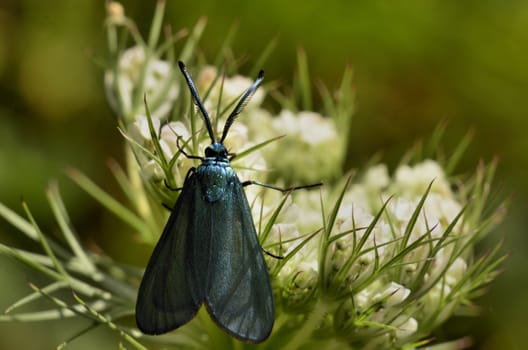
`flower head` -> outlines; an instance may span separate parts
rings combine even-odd
[[[166,119],[179,92],[179,86],[174,79],[174,68],[166,61],[153,57],[141,46],[134,46],[121,53],[116,68],[105,72],[105,86],[109,102],[116,113],[129,122],[133,121],[135,117],[144,110],[143,101],[143,93],[149,100],[152,115],[161,120]],[[142,93],[138,94],[138,86]]]

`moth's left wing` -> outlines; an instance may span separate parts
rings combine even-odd
[[[181,326],[194,317],[203,300],[203,288],[195,277],[193,269],[195,268],[192,253],[192,237],[195,230],[193,216],[196,209],[196,201],[200,192],[195,174],[191,173],[187,179],[158,243],[155,248],[149,261],[140,286],[136,306],[136,323],[142,332],[148,334],[162,334]]]

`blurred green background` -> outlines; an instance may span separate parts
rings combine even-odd
[[[489,161],[496,157],[500,160],[496,190],[513,197],[508,216],[482,248],[495,244],[504,236],[504,251],[510,255],[503,274],[490,286],[489,293],[479,300],[483,314],[479,318],[454,320],[443,331],[454,337],[468,334],[475,337],[475,349],[528,349],[528,235],[524,232],[528,224],[528,49],[528,2],[512,0],[444,1],[437,0],[379,1],[328,0],[323,2],[269,0],[265,2],[232,0],[168,1],[165,21],[175,28],[192,27],[201,16],[208,16],[208,24],[199,48],[206,57],[213,58],[234,22],[240,27],[232,46],[237,57],[244,56],[251,64],[273,37],[280,40],[265,67],[268,80],[279,80],[285,88],[291,84],[298,48],[306,50],[312,78],[336,89],[345,66],[353,67],[357,106],[353,121],[347,167],[360,167],[375,153],[380,152],[385,162],[394,166],[404,152],[418,140],[427,138],[439,122],[448,121],[445,149],[452,149],[468,130],[474,130],[474,140],[459,167],[459,172],[471,172],[481,159]],[[58,179],[71,216],[87,244],[103,250],[122,261],[136,264],[140,261],[135,244],[116,222],[62,174],[67,165],[78,167],[109,192],[117,193],[106,164],[108,158],[121,159],[123,141],[104,98],[102,71],[95,61],[106,56],[104,1],[80,0],[72,1],[0,0],[0,201],[21,213],[20,196],[26,199],[38,221],[52,233],[56,227],[47,204],[44,190],[50,179]],[[0,324],[0,349],[51,349],[86,324],[72,321],[28,324]],[[28,292],[27,280],[38,283],[41,277],[0,256],[0,310]],[[135,20],[143,34],[147,35],[155,1],[123,1],[127,15]],[[118,337],[103,328],[71,344],[74,349],[117,348]],[[0,241],[23,247],[32,245],[2,221],[0,225]]]

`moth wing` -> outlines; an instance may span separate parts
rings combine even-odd
[[[196,314],[203,300],[203,290],[193,276],[192,235],[195,228],[192,216],[195,209],[196,192],[199,191],[196,178],[193,172],[187,179],[161,236],[148,263],[139,289],[136,306],[136,322],[139,329],[146,334],[160,334],[165,333],[186,323]]]
[[[274,309],[273,294],[268,271],[257,236],[250,209],[242,186],[236,177],[236,182],[228,188],[223,199],[210,205],[211,217],[216,218],[211,235],[210,256],[205,294],[205,303],[212,318],[225,330],[232,335],[242,340],[250,342],[260,342],[266,339],[271,332],[274,321]]]

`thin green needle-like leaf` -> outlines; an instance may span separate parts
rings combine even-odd
[[[140,108],[142,99],[146,90],[146,83],[147,77],[150,72],[151,65],[151,61],[156,58],[155,53],[155,46],[156,46],[161,32],[162,22],[165,6],[165,1],[158,1],[155,10],[153,17],[151,30],[150,31],[148,41],[146,45],[144,44],[141,46],[144,51],[144,60],[142,63],[140,72],[132,93],[132,115],[136,115]]]
[[[125,207],[119,202],[113,198],[94,183],[86,176],[76,169],[70,168],[66,172],[73,181],[110,211],[139,232],[145,232],[149,230],[149,227],[137,216],[131,211]]]
[[[354,97],[354,93],[352,87],[353,70],[348,66],[343,73],[341,83],[337,92],[332,92],[322,83],[316,84],[320,93],[324,107],[325,115],[330,116],[335,122],[340,136],[346,145],[348,138],[352,118],[355,106]]]
[[[61,319],[70,318],[78,316],[78,313],[74,312],[68,308],[63,308],[59,309],[53,309],[42,311],[33,312],[21,313],[8,314],[0,315],[0,322],[37,322],[57,320]]]
[[[331,116],[337,116],[338,113],[336,103],[332,94],[328,88],[323,84],[322,83],[318,85],[318,86],[324,107],[325,114]],[[339,126],[340,124],[335,123]]]
[[[7,308],[3,313],[7,314],[18,308],[28,304],[33,301],[36,300],[42,296],[42,294],[36,291],[20,299]],[[56,281],[41,289],[45,292],[49,294],[57,290],[67,287],[68,283],[61,281]]]
[[[86,313],[86,309],[80,305],[69,306],[68,304],[61,300],[48,294],[45,289],[41,289],[30,282],[30,287],[36,292],[51,301],[59,307],[58,309],[54,309],[42,311],[23,313],[4,315],[0,315],[0,322],[13,321],[27,322],[32,321],[44,321],[70,318],[79,315],[86,317],[92,317]],[[98,300],[91,305],[91,308],[101,311],[107,308],[107,304],[103,300]]]
[[[31,262],[30,267],[35,267],[36,265],[40,265],[44,267],[54,267],[53,262],[49,256],[42,254],[35,253],[20,249],[4,246],[0,244],[0,252],[15,259],[20,261],[25,264],[25,261]],[[86,274],[86,270],[80,266],[78,259],[70,259],[63,262],[63,263],[67,270],[73,272],[81,274]],[[24,261],[18,259],[15,255],[23,257]]]
[[[362,235],[361,238],[355,245],[354,243],[353,252],[347,259],[336,276],[336,280],[344,280],[349,272],[353,264],[359,257],[368,253],[371,249],[364,249],[365,244],[370,238],[373,233],[375,228],[391,198],[389,198],[378,212]],[[377,249],[374,248],[374,250],[377,255]],[[372,236],[373,241],[375,242],[374,236]],[[354,227],[354,232],[358,229]],[[376,261],[376,267],[376,271],[378,262]]]
[[[308,67],[308,62],[306,52],[303,50],[299,49],[297,57],[298,63],[298,82],[300,90],[301,96],[301,105],[303,110],[312,110],[312,100],[313,102],[311,91],[310,75]]]
[[[100,313],[95,309],[84,302],[78,295],[74,293],[73,295],[76,301],[80,304],[85,307],[88,312],[92,315],[100,322],[106,325],[110,329],[117,332],[122,337],[130,344],[139,350],[146,350],[148,349],[134,339],[132,336],[116,325],[107,318]]]
[[[424,149],[424,157],[432,159],[439,156],[438,151],[440,148],[441,141],[445,134],[447,127],[447,123],[444,121],[440,121],[435,127],[431,135],[428,139]]]
[[[401,247],[404,248],[408,243],[410,239],[412,231],[416,224],[419,216],[421,212],[433,184],[433,181],[431,181],[412,214],[410,219],[406,227],[403,235],[403,239],[401,243]]]
[[[400,350],[411,350],[420,349],[426,345],[430,344],[432,341],[432,339],[427,339],[422,341],[416,342],[410,344],[406,344],[400,348],[402,349]],[[435,349],[435,347],[429,347],[428,349],[432,350],[453,349],[461,349],[465,346],[467,345],[467,341],[463,342],[457,346],[456,345],[452,347],[448,345],[444,348],[442,347],[438,349]]]
[[[397,266],[401,266],[404,258],[410,254],[410,253],[427,244],[432,240],[426,238],[430,238],[430,232],[428,231],[415,240],[411,243],[402,248],[398,249],[396,252],[385,264],[381,265],[378,271],[383,271]]]
[[[262,148],[271,143],[279,140],[285,137],[285,135],[281,135],[264,141],[249,148],[243,151],[236,154],[231,160],[238,160]]]
[[[315,233],[311,232],[313,233],[306,233],[301,235],[297,237],[293,237],[288,239],[281,240],[277,242],[274,242],[270,244],[265,244],[265,248],[270,248],[278,246],[283,246],[281,245],[292,243],[297,241],[301,241],[302,242],[306,239],[312,236]],[[319,232],[323,229],[320,229],[315,232]]]
[[[214,84],[216,83],[216,79],[220,76],[221,76],[221,81],[219,87],[218,95],[216,105],[216,117],[214,121],[214,130],[216,134],[218,130],[218,125],[220,118],[224,115],[225,111],[225,108],[223,113],[221,110],[222,102],[222,100],[224,91],[225,83],[226,76],[225,69],[223,69],[221,74],[218,74],[213,82],[209,87],[204,97],[205,98],[207,98],[209,94],[213,91]]]
[[[39,242],[39,236],[35,230],[34,226],[26,219],[0,203],[0,216],[2,217],[12,225],[31,239]],[[55,253],[64,258],[68,258],[71,254],[65,249],[59,245],[54,242],[50,242],[50,245]]]
[[[125,139],[132,145],[136,147],[144,153],[149,159],[153,159],[155,161],[161,166],[162,166],[161,160],[153,153],[145,147],[139,143],[131,137],[127,135],[125,131],[120,127],[118,127],[118,130]]]
[[[319,264],[319,270],[321,275],[320,280],[320,287],[325,289],[327,285],[326,277],[327,279],[326,272],[327,255],[329,247],[329,242],[335,223],[339,209],[340,208],[346,192],[352,180],[352,176],[349,176],[346,181],[342,189],[328,218],[323,215],[323,236],[321,240],[319,252],[320,257],[318,262]],[[320,207],[323,207],[322,203]]]
[[[158,42],[162,27],[164,14],[166,5],[165,1],[157,1],[150,29],[148,41],[148,46],[150,50],[154,50]]]
[[[167,26],[166,34],[167,33],[165,41],[156,49],[155,54],[156,57],[161,57],[166,53],[169,62],[174,63],[174,55],[175,57],[174,49],[174,45],[180,40],[185,37],[189,34],[188,30],[184,28],[175,33],[172,33],[170,26]]]
[[[9,247],[0,243],[0,253],[13,258],[53,279],[57,281],[64,281],[63,275],[47,267],[39,261],[34,258],[36,254],[29,253]],[[98,297],[104,299],[111,299],[111,295],[109,293],[91,285],[81,280],[72,277],[69,282],[72,288],[85,295],[92,297]]]
[[[86,273],[90,274],[95,272],[96,268],[80,244],[77,234],[73,231],[71,223],[65,207],[60,195],[57,183],[56,182],[52,182],[49,187],[47,192],[48,200],[56,219],[63,234],[72,251],[79,260],[82,267],[86,269]]]
[[[100,326],[100,324],[95,322],[94,323],[83,329],[82,329],[64,341],[58,345],[56,349],[58,350],[62,350],[63,349],[75,340],[77,339]]]
[[[25,219],[16,213],[12,210],[8,208],[1,203],[0,204],[0,215],[13,226],[33,240],[38,241],[39,238],[33,227],[30,222]]]
[[[445,248],[444,242],[450,237],[456,225],[462,217],[465,211],[466,207],[463,207],[460,211],[444,231],[441,237],[437,239],[434,245],[430,250],[425,262],[417,275],[417,277],[415,280],[415,285],[412,286],[413,289],[417,289],[420,284],[426,285],[421,282],[425,279],[426,274],[430,273],[430,269],[434,261],[434,257],[438,254],[441,249]],[[432,287],[445,273],[455,259],[463,250],[459,251],[455,250],[454,251],[453,255],[442,271],[437,273],[437,276],[430,276],[427,285],[428,287]]]
[[[145,93],[144,95],[144,105],[147,118],[148,125],[150,137],[151,137],[151,140],[154,144],[156,152],[160,155],[160,160],[164,161],[162,159],[163,152],[162,152],[157,133],[157,130],[155,130],[154,125],[152,118],[152,117],[147,99],[147,95]]]
[[[222,45],[218,51],[217,49],[217,53],[216,57],[213,61],[213,66],[214,66],[218,67],[226,57],[228,51],[238,29],[238,23],[235,22],[230,28],[226,35],[225,34],[222,41]]]
[[[79,305],[74,305],[70,306],[64,301],[47,293],[42,289],[38,287],[32,283],[30,283],[30,287],[35,291],[39,292],[43,296],[61,308],[55,311],[62,311],[60,312],[67,315],[74,316],[66,311],[70,311],[71,313],[90,318],[90,319],[94,319],[90,314],[86,312],[86,307]],[[98,308],[102,308],[102,309],[106,308],[106,303],[101,301],[96,303]]]
[[[42,246],[46,254],[50,257],[53,262],[55,268],[66,281],[70,282],[70,277],[64,268],[62,264],[57,258],[50,247],[44,235],[37,224],[28,207],[26,203],[22,201],[22,205],[28,217],[39,237]]]
[[[144,97],[144,103],[147,120],[150,136],[156,152],[160,161],[162,169],[165,175],[165,178],[171,187],[175,187],[175,182],[174,177],[170,168],[168,164],[169,162],[165,156],[165,153],[162,148],[160,142],[157,132],[154,128],[154,125],[149,107],[146,95]]]
[[[130,180],[123,169],[118,163],[118,162],[113,159],[109,159],[107,163],[110,169],[122,191],[128,198],[130,202],[134,203],[136,198],[136,194],[135,193],[137,189],[133,186]]]
[[[186,62],[190,60],[194,53],[197,45],[202,35],[206,25],[207,21],[206,17],[201,17],[196,24],[193,29],[180,54],[180,61]]]
[[[255,62],[249,72],[249,76],[256,76],[261,69],[263,69],[265,63],[277,45],[278,41],[276,37],[271,40],[270,40],[266,46],[261,52],[259,56],[254,62]]]
[[[321,229],[309,234],[305,239],[291,250],[283,259],[279,259],[278,263],[275,267],[273,272],[269,273],[273,276],[274,276],[279,273],[283,266],[297,254],[307,243],[321,232],[322,232],[322,229]],[[283,241],[282,243],[287,243],[287,241]]]
[[[271,231],[274,224],[275,224],[279,214],[286,203],[290,193],[286,194],[288,195],[283,196],[280,203],[278,204],[276,208],[273,212],[263,231],[259,233],[259,239],[261,243],[265,242]]]
[[[339,196],[336,201],[332,211],[327,219],[324,220],[325,235],[324,240],[325,244],[327,244],[329,240],[340,208],[346,192],[352,180],[352,176],[349,176],[346,181],[344,185],[342,190],[340,191]]]
[[[363,246],[365,245],[371,234],[374,230],[381,217],[384,213],[386,208],[390,201],[391,201],[392,197],[389,197],[378,211],[376,215],[372,220],[364,234],[362,236],[357,245],[357,250],[362,250]]]
[[[278,90],[270,90],[269,93],[280,105],[284,110],[288,110],[293,112],[297,112],[299,109],[294,100],[286,95],[282,93]]]
[[[451,154],[445,167],[445,173],[448,175],[452,174],[455,168],[458,164],[462,156],[465,152],[469,146],[473,138],[474,132],[470,130],[461,140],[455,149]]]

